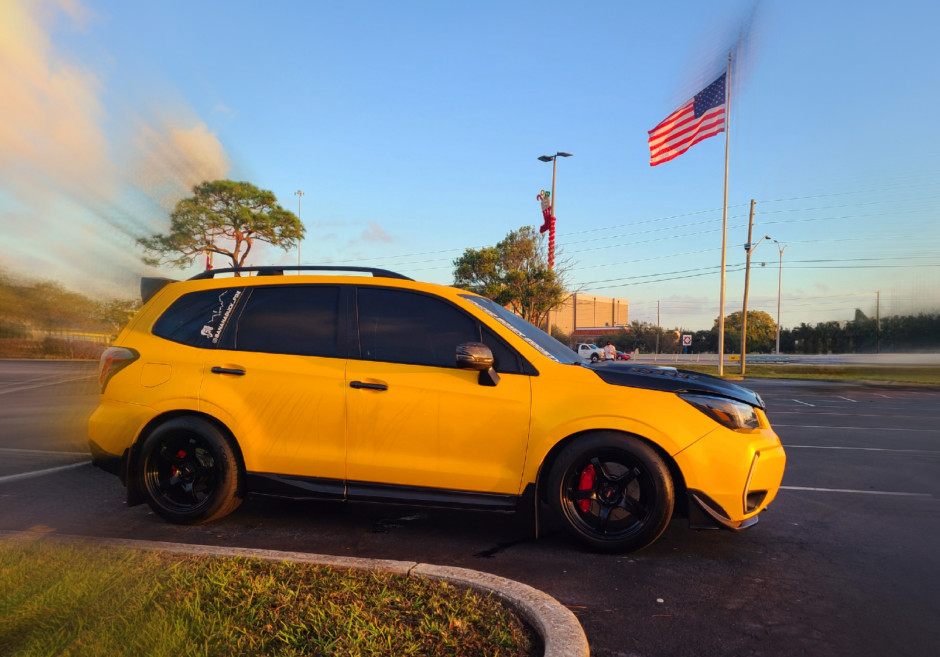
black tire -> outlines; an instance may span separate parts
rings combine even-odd
[[[591,356],[591,362],[594,363],[598,362],[599,361],[599,357],[598,354],[594,353]]]
[[[550,502],[568,532],[593,549],[606,552],[630,552],[639,550],[654,542],[663,532],[671,520],[674,506],[674,485],[667,466],[653,448],[634,436],[612,432],[593,432],[577,439],[562,450],[552,466],[549,479]]]
[[[147,437],[142,446],[138,463],[139,487],[152,510],[165,519],[178,524],[197,524],[211,521],[232,512],[241,502],[241,474],[237,459],[230,443],[218,428],[206,420],[195,417],[178,417],[161,424]]]

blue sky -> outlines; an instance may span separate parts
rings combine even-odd
[[[718,315],[724,135],[704,141],[671,162],[650,168],[646,132],[721,73],[734,45],[725,313],[741,309],[748,204],[756,199],[755,240],[766,234],[788,246],[782,255],[781,325],[852,319],[856,308],[874,315],[879,292],[881,316],[940,310],[940,133],[928,117],[940,91],[940,42],[935,35],[939,11],[934,3],[688,1],[664,7],[622,2],[181,2],[138,3],[113,0],[5,0],[0,10],[0,86],[14,91],[0,108],[0,217],[7,239],[0,268],[53,278],[90,294],[133,296],[140,274],[190,275],[196,271],[144,268],[133,238],[167,227],[169,209],[200,179],[223,177],[249,181],[275,193],[283,206],[298,212],[297,190],[304,190],[300,212],[308,233],[300,251],[304,264],[360,264],[391,268],[421,280],[452,283],[452,261],[467,248],[493,245],[511,230],[541,221],[536,194],[551,185],[551,167],[536,157],[563,150],[574,154],[557,165],[557,243],[571,289],[630,300],[630,319],[655,322],[691,330],[709,328]],[[777,244],[764,240],[753,253],[749,307],[776,316],[781,256]],[[297,253],[258,248],[252,263],[296,262]]]

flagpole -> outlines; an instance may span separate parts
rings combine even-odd
[[[730,134],[730,116],[731,66],[732,54],[729,51],[725,95],[725,128],[726,140],[724,174],[724,189],[722,229],[721,265],[720,282],[721,286],[720,293],[719,327],[718,344],[718,375],[723,377],[724,349],[725,289],[726,275],[726,256],[729,166]]]

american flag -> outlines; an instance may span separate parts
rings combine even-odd
[[[726,79],[727,73],[723,73],[720,77],[696,95],[649,132],[650,166],[654,166],[673,159],[686,151],[693,145],[725,130],[726,95]]]

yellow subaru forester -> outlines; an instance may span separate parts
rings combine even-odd
[[[101,403],[89,421],[90,447],[96,464],[122,478],[130,505],[146,501],[160,516],[177,523],[202,523],[232,512],[247,494],[450,505],[537,514],[546,506],[572,534],[596,550],[639,550],[659,537],[675,513],[688,517],[692,527],[747,528],[773,499],[782,481],[786,456],[756,393],[714,377],[667,368],[613,362],[585,363],[574,351],[490,300],[467,291],[415,281],[384,270],[347,267],[359,276],[340,275],[333,267],[250,268],[208,271],[187,281],[142,280],[143,307],[100,360]]]

